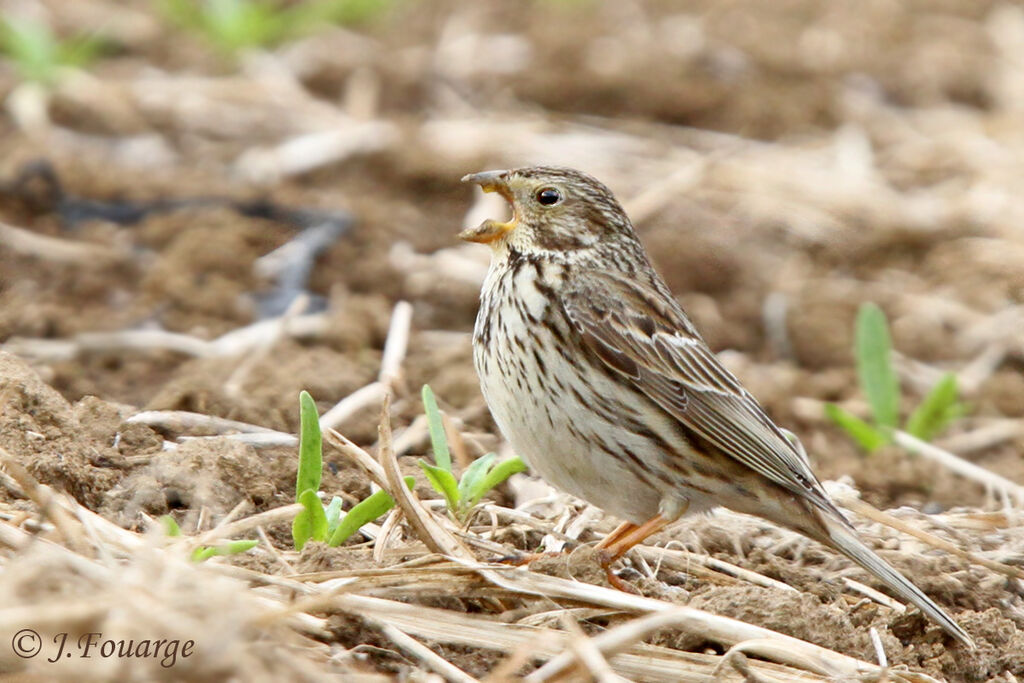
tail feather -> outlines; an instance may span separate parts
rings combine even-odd
[[[854,530],[837,520],[827,520],[826,525],[829,537],[834,547],[882,581],[900,597],[916,606],[926,615],[942,627],[946,632],[971,649],[975,649],[975,644],[963,628],[923,592],[915,585],[863,543]]]

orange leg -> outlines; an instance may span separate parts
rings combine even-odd
[[[518,553],[493,559],[495,562],[517,566],[527,565],[541,558],[557,556],[561,554],[556,552],[546,552],[542,553]],[[603,549],[613,543],[624,535],[638,528],[638,526],[629,522],[623,522],[603,539],[596,547],[599,550]]]
[[[636,592],[613,573],[610,565],[615,561],[620,558],[633,547],[670,524],[674,520],[666,518],[658,514],[640,525],[629,523],[622,524],[597,545],[597,558],[600,565],[605,571],[610,584],[616,588],[625,592]]]
[[[619,534],[611,543],[599,545],[602,556],[607,556],[609,562],[619,559],[630,549],[669,524],[671,520],[667,520],[659,513],[639,526],[631,524]]]
[[[599,550],[603,549],[616,542],[619,538],[637,528],[638,526],[630,522],[623,522],[600,541],[596,547]]]
[[[605,570],[608,581],[614,587],[625,592],[635,593],[636,591],[612,572],[610,565],[621,557],[633,547],[672,523],[676,519],[670,519],[658,514],[640,525],[629,522],[622,523],[598,543],[596,557],[601,567]],[[543,557],[556,556],[560,553],[545,553],[517,554],[496,559],[497,562],[519,566],[527,564]]]

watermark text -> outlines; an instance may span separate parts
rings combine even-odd
[[[46,661],[52,663],[67,659],[113,658],[124,659],[132,658],[157,660],[163,668],[173,667],[180,658],[188,658],[194,654],[195,640],[165,639],[121,639],[107,638],[100,632],[88,632],[75,637],[66,632],[57,633],[52,639],[52,644],[45,642],[37,631],[25,628],[15,633],[11,641],[13,652],[21,658],[30,659],[42,654],[45,648]]]

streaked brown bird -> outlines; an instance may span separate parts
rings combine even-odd
[[[484,284],[473,339],[475,364],[487,404],[501,431],[532,470],[557,487],[626,520],[598,545],[605,569],[630,548],[684,514],[720,506],[765,518],[840,551],[925,613],[964,645],[974,647],[969,635],[929,597],[864,544],[817,480],[801,448],[771,421],[755,399],[716,358],[652,265],[621,205],[604,184],[577,170],[555,167],[536,167],[469,174],[462,179],[505,197],[514,212],[508,223],[488,220],[459,234],[462,239],[490,245],[493,258]]]

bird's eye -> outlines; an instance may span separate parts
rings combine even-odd
[[[562,197],[560,190],[550,187],[546,187],[537,191],[536,195],[536,199],[541,205],[548,206],[554,205],[561,201]]]

